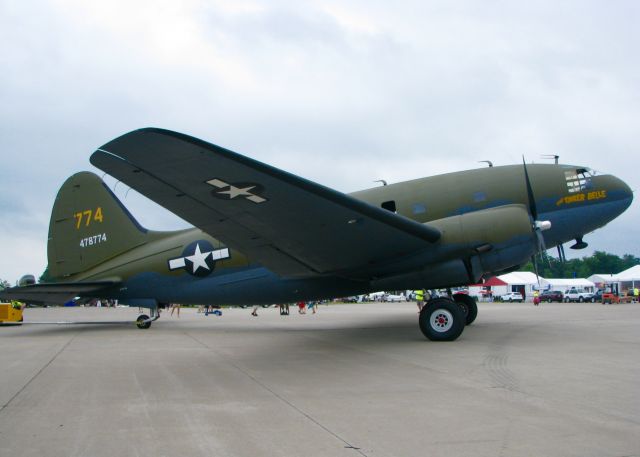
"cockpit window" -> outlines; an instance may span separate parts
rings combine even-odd
[[[586,190],[592,188],[592,172],[585,168],[578,168],[578,169],[567,171],[565,172],[565,176],[568,192],[571,193],[581,192]]]

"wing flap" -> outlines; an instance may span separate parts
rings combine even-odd
[[[303,275],[355,270],[386,259],[394,258],[427,248],[441,237],[438,230],[368,204],[352,197],[219,147],[179,133],[157,129],[142,129],[124,135],[104,145],[91,156],[92,163],[192,224],[282,275]]]

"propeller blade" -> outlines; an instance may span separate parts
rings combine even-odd
[[[539,271],[537,261],[537,256],[534,254],[532,257],[532,261],[538,285],[538,288],[540,288],[540,282]]]
[[[529,209],[530,213],[534,220],[534,221],[538,219],[538,214],[534,196],[524,157],[523,155],[523,165],[524,169],[525,181],[529,205]]]
[[[546,251],[546,244],[541,230],[537,228],[535,231],[537,238],[538,246],[538,252],[541,253],[545,251]]]

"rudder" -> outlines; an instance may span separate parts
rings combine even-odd
[[[80,172],[67,179],[58,192],[54,203],[49,227],[48,246],[48,263],[49,273],[53,279],[61,279],[87,270],[109,259],[144,243],[147,231],[139,224],[100,178],[92,172]]]

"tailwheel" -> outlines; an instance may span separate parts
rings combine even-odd
[[[464,313],[465,319],[465,324],[469,325],[474,322],[477,316],[478,310],[477,304],[473,298],[466,294],[458,294],[453,295],[453,299],[462,309]]]
[[[136,326],[140,329],[148,329],[151,325],[150,317],[146,315],[142,314],[137,318],[136,322]]]
[[[453,341],[461,334],[464,329],[465,323],[465,315],[461,307],[456,303],[451,300],[444,298],[436,298],[428,302],[424,307],[420,313],[419,322],[420,329],[427,338],[433,341]]]

